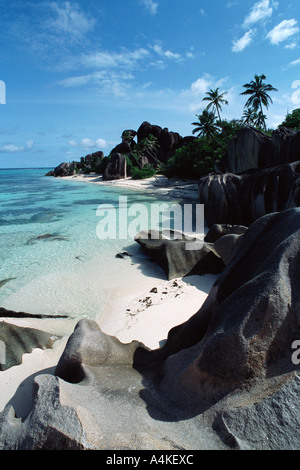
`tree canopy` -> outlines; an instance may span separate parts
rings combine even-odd
[[[270,84],[265,84],[264,81],[266,78],[266,74],[258,75],[256,74],[251,82],[244,85],[245,91],[240,94],[243,95],[250,95],[245,105],[245,108],[249,108],[258,113],[259,120],[259,124],[266,130],[266,117],[263,112],[263,105],[268,110],[269,104],[273,103],[272,99],[267,92],[275,91],[279,91]]]

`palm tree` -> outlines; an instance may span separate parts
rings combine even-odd
[[[255,75],[253,80],[251,82],[244,85],[245,91],[240,95],[250,95],[250,96],[245,105],[246,109],[252,107],[256,112],[260,111],[261,115],[262,123],[266,131],[266,124],[264,115],[263,110],[263,105],[268,109],[269,104],[273,102],[271,98],[267,92],[274,91],[279,91],[270,84],[265,84],[264,81],[267,75],[263,74],[261,75]]]
[[[222,128],[222,123],[221,118],[220,111],[222,111],[222,105],[228,105],[228,101],[224,98],[225,93],[227,92],[219,93],[219,88],[214,89],[216,90],[210,89],[210,91],[205,93],[207,94],[206,98],[205,96],[202,101],[210,101],[206,109],[208,110],[211,108],[213,108],[214,113],[217,113],[219,119],[220,125]],[[223,130],[223,131],[225,135],[226,141],[228,141],[227,135],[224,129]]]
[[[209,92],[205,92],[207,96],[201,101],[210,101],[206,109],[209,110],[212,106],[215,113],[216,112],[217,112],[220,123],[221,121],[220,111],[222,111],[222,106],[223,104],[228,105],[228,102],[225,98],[224,100],[224,96],[227,92],[219,93],[219,87],[214,90],[211,89]]]
[[[249,126],[254,126],[257,119],[257,112],[252,108],[246,107],[248,108],[245,108],[242,118],[243,123]]]
[[[265,122],[267,118],[260,110],[257,114],[257,117],[255,122],[255,126],[261,129],[262,129],[264,125],[265,128]],[[266,128],[265,129],[266,131]]]
[[[198,121],[192,123],[193,126],[197,126],[193,129],[192,133],[197,135],[197,137],[205,137],[205,136],[209,139],[210,139],[216,135],[218,131],[218,127],[216,124],[216,118],[213,112],[209,112],[206,108],[202,113],[200,116],[200,114],[196,114],[197,118],[198,116]]]

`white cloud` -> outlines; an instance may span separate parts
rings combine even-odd
[[[55,18],[49,20],[47,26],[57,32],[65,34],[80,39],[85,34],[94,28],[96,20],[92,18],[87,15],[73,2],[66,1],[60,5],[56,2],[51,2],[49,5],[52,10],[55,14]]]
[[[85,137],[87,138],[82,138],[80,142],[78,143],[74,140],[69,140],[68,143],[71,147],[78,147],[78,146],[82,147],[87,150],[89,150],[93,148],[97,149],[101,148],[105,148],[108,146],[108,142],[104,139],[103,138],[93,139],[89,138]]]
[[[296,42],[292,42],[291,44],[287,44],[285,47],[286,49],[290,49],[291,50],[295,49],[297,45]]]
[[[108,145],[107,141],[104,139],[100,139],[102,138],[96,140],[96,146],[102,148],[106,148]]]
[[[208,74],[204,74],[203,77],[199,78],[195,81],[192,84],[190,89],[193,95],[202,95],[204,94],[213,86],[214,80],[212,76]]]
[[[157,12],[159,4],[153,0],[139,0],[140,4],[145,7],[145,8],[150,14],[155,15]]]
[[[233,41],[232,51],[235,52],[240,52],[244,50],[247,46],[249,46],[253,39],[253,31],[252,29],[245,33],[245,34],[243,37],[236,41]]]
[[[227,77],[222,78],[218,80],[210,74],[206,73],[201,77],[199,78],[191,84],[190,88],[181,92],[180,97],[186,104],[189,110],[194,113],[206,107],[208,104],[202,101],[205,95],[210,89],[221,88],[228,79]]]
[[[299,106],[300,104],[300,80],[297,80],[292,83],[292,89],[295,89],[296,91],[292,93],[291,100],[291,101],[294,105]]]
[[[90,139],[91,138],[83,138],[80,143],[82,146],[87,148],[94,147],[95,145],[95,141]]]
[[[299,32],[299,27],[297,26],[297,22],[294,18],[290,20],[284,20],[275,27],[268,33],[266,37],[270,40],[271,44],[278,45],[279,43],[284,41]]]
[[[150,46],[159,56],[164,57],[168,59],[175,60],[180,60],[181,58],[180,54],[178,53],[171,52],[170,50],[163,50],[161,44],[157,43],[153,46]]]
[[[288,65],[294,66],[300,64],[300,57],[299,59],[293,61]]]
[[[32,140],[28,140],[26,144],[27,145],[17,145],[10,143],[5,144],[1,147],[0,148],[0,153],[18,153],[30,151],[33,147],[34,145],[34,141]]]
[[[271,17],[273,13],[273,9],[270,3],[270,0],[262,0],[256,3],[255,3],[253,7],[248,15],[245,19],[244,22],[244,26],[247,27],[255,23],[263,21]]]
[[[87,67],[106,68],[115,68],[120,66],[129,67],[129,68],[135,66],[140,61],[145,59],[149,55],[149,51],[143,48],[138,49],[133,51],[129,51],[125,50],[119,53],[113,52],[102,52],[104,51],[88,54],[84,54],[81,59],[82,65]]]

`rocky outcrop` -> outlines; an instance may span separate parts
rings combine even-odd
[[[248,226],[263,215],[300,206],[300,194],[299,190],[300,180],[300,161],[288,164],[269,168],[249,174],[235,175],[231,173],[219,174],[211,174],[200,179],[198,189],[200,203],[204,204],[205,216],[207,224],[210,227],[215,224],[239,224]]]
[[[63,177],[72,176],[78,174],[96,172],[101,171],[103,159],[104,159],[104,154],[101,150],[93,153],[89,154],[84,157],[82,157],[80,161],[64,162],[59,165],[52,171],[48,172],[45,176]]]
[[[300,132],[292,129],[282,128],[274,130],[271,137],[251,127],[244,127],[238,131],[236,137],[229,142],[228,148],[226,154],[218,165],[219,172],[226,173],[240,174],[249,172],[251,170],[259,170],[280,165],[294,162],[300,160]]]
[[[271,142],[271,138],[263,133],[253,128],[245,127],[239,130],[235,138],[230,141],[228,146],[227,155],[223,158],[222,162],[225,172],[228,172],[238,174],[245,172],[251,169],[259,169],[267,167],[267,156]]]
[[[46,349],[52,348],[55,341],[59,339],[59,337],[40,330],[28,327],[23,327],[2,321],[0,324],[0,339],[1,345],[5,345],[4,358],[0,364],[0,371],[6,370],[14,366],[22,363],[22,358],[25,353],[31,353],[35,348]]]
[[[109,158],[113,158],[117,155],[127,156],[132,161],[133,165],[142,168],[146,165],[151,164],[157,165],[160,163],[166,163],[171,156],[173,156],[177,149],[191,141],[195,140],[195,137],[191,136],[182,137],[179,133],[170,131],[166,128],[161,128],[160,126],[151,124],[145,120],[140,126],[137,131],[130,129],[122,131],[122,141],[113,148],[110,152]],[[63,162],[53,170],[48,172],[45,176],[72,176],[78,173],[93,173],[103,174],[109,163],[105,157],[103,151],[97,151],[84,157],[78,162]],[[157,140],[157,148],[149,151],[145,148],[144,155],[139,154],[139,161],[137,165],[137,155],[132,154],[137,144],[141,144],[143,140],[153,135]],[[118,175],[117,169],[113,169],[111,176],[107,171],[106,180],[115,179],[113,175]],[[137,138],[137,142],[133,139]]]
[[[169,280],[184,276],[197,274],[201,275],[207,273],[215,274],[221,272],[224,267],[221,257],[213,248],[211,244],[200,241],[194,241],[189,237],[182,233],[176,235],[173,239],[169,239],[163,236],[162,232],[152,230],[148,232],[141,232],[136,235],[135,240],[149,257],[160,265],[166,273]]]
[[[104,449],[108,450],[163,449],[201,449],[296,450],[299,446],[300,406],[299,402],[300,376],[299,354],[294,357],[292,344],[300,339],[299,316],[300,293],[299,280],[300,254],[300,208],[265,215],[255,222],[238,238],[230,260],[218,278],[202,307],[188,321],[171,329],[164,345],[156,350],[150,350],[135,342],[125,345],[103,333],[94,321],[85,319],[78,323],[68,342],[55,371],[55,376],[43,375],[35,377],[32,408],[28,416],[22,419],[15,417],[13,408],[8,405],[0,415],[0,449]],[[233,234],[228,233],[217,239],[215,244]]]
[[[241,225],[219,224],[215,224],[209,229],[204,238],[204,241],[210,243],[214,243],[220,238],[226,235],[234,234],[238,235],[242,235],[243,234],[247,231],[247,227]]]
[[[117,153],[126,155],[130,154],[133,150],[135,142],[135,141],[130,142],[130,143],[125,140],[123,140],[123,141],[112,149],[111,154],[112,155],[116,154]]]
[[[90,320],[80,320],[75,327],[74,333],[69,339],[66,348],[59,361],[56,368],[55,374],[67,382],[76,383],[93,378],[95,371],[94,367],[113,365],[131,365],[133,354],[138,344],[133,342],[132,345],[122,346],[117,339],[104,334],[95,322]]]
[[[171,330],[167,342],[160,350],[152,351],[137,349],[134,362],[140,371],[146,368],[156,384],[160,399],[168,395],[168,402],[181,413],[185,408],[185,416],[195,413],[227,396],[225,404],[236,417],[234,428],[239,429],[239,416],[244,415],[243,422],[252,427],[259,426],[258,435],[272,434],[272,440],[266,444],[273,448],[280,447],[283,433],[295,433],[299,442],[299,428],[300,408],[297,396],[292,390],[299,386],[299,365],[292,360],[292,344],[300,336],[298,304],[300,300],[300,290],[298,281],[300,261],[300,208],[268,215],[255,222],[240,239],[235,248],[231,261],[219,277],[202,307],[189,321]],[[283,421],[270,422],[268,417],[273,415],[271,396],[280,391],[282,400],[292,405]],[[251,406],[261,401],[265,416],[257,420],[257,407]],[[236,409],[237,403],[243,404],[248,410]],[[159,370],[159,376],[155,379],[151,372]],[[241,436],[248,437],[241,425]],[[274,425],[278,431],[271,430]],[[236,439],[235,446],[240,442]]]
[[[151,124],[145,120],[139,128],[137,132],[137,141],[138,143],[152,135],[157,138],[158,144],[157,159],[165,164],[169,158],[173,155],[177,149],[184,145],[189,141],[196,138],[188,136],[183,138],[179,133],[171,131],[167,128],[161,128],[160,126]]]
[[[85,156],[80,163],[76,163],[76,164],[78,168],[79,172],[83,173],[96,172],[97,174],[97,170],[101,165],[101,163],[104,157],[104,155],[103,151],[98,151],[93,153],[92,153]]]
[[[271,139],[271,143],[269,151],[267,157],[266,166],[274,166],[274,164],[284,164],[294,162],[300,160],[300,131],[299,131],[282,127],[273,131]]]
[[[76,174],[76,162],[63,162],[55,168],[53,172],[53,176],[57,177],[61,177],[72,176]]]
[[[12,406],[7,406],[5,410],[0,415],[0,450],[78,450],[89,449],[82,426],[76,411],[72,408],[61,404],[59,379],[50,375],[42,375],[35,377],[33,385],[33,406],[31,411],[25,420],[16,417]]]
[[[107,166],[103,175],[103,180],[113,180],[122,179],[127,177],[127,163],[125,155],[123,155],[119,153],[114,153],[116,154],[113,154],[109,163]]]
[[[243,180],[243,176],[236,175],[229,173],[223,174],[211,174],[200,179],[198,186],[198,194],[200,204],[204,204],[204,213],[206,222],[209,228],[210,227],[215,224],[243,224],[241,217],[240,201],[239,200],[240,188]]]

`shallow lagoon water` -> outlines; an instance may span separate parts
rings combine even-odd
[[[129,260],[116,260],[115,255],[129,246],[133,252],[138,253],[138,246],[131,238],[120,240],[99,240],[96,230],[99,220],[96,209],[102,204],[108,204],[118,209],[119,196],[127,196],[128,204],[140,202],[149,206],[154,202],[158,202],[155,196],[142,194],[135,190],[63,180],[45,176],[46,169],[0,170],[0,306],[8,309],[30,313],[63,314],[78,318],[85,316],[95,318],[99,316],[113,283],[118,284],[128,273],[131,264]]]

